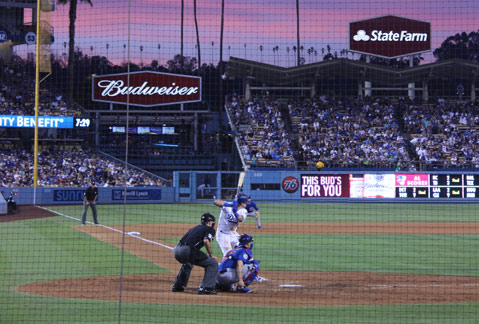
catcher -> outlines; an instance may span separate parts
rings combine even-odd
[[[253,237],[247,234],[242,234],[239,239],[239,245],[234,249],[229,251],[223,259],[218,268],[217,280],[217,284],[216,288],[223,291],[234,291],[234,286],[236,283],[236,292],[243,293],[251,293],[254,291],[246,286],[250,284],[257,278],[260,269],[258,261],[253,259],[253,254],[251,250],[254,242]]]

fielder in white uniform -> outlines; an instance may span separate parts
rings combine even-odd
[[[221,209],[216,236],[216,240],[220,247],[224,256],[226,256],[227,252],[235,248],[239,243],[239,235],[237,231],[240,225],[247,217],[247,211],[245,207],[247,203],[247,197],[240,195],[237,199],[237,205],[238,211],[234,213],[233,207],[233,203],[227,202],[220,200],[214,200],[214,204],[219,207],[221,207]]]

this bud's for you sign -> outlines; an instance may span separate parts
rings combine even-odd
[[[92,79],[92,100],[102,102],[126,104],[147,107],[184,103],[199,102],[202,100],[201,93],[201,77],[146,71],[137,72],[94,76]]]
[[[350,190],[349,181],[349,174],[335,175],[331,175],[301,175],[301,197],[333,198],[334,197],[349,197]]]

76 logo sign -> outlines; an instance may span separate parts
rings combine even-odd
[[[284,178],[282,182],[282,189],[286,192],[291,194],[297,191],[299,187],[299,183],[298,179],[292,176],[287,176],[289,177]]]

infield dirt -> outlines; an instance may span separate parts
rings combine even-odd
[[[261,271],[261,275],[269,279],[269,281],[251,284],[254,293],[245,298],[240,294],[226,293],[210,296],[197,295],[197,288],[203,274],[203,268],[195,267],[192,273],[189,285],[183,293],[171,293],[171,286],[180,266],[173,257],[171,249],[174,245],[159,239],[167,237],[180,237],[195,224],[149,224],[147,225],[130,225],[125,228],[125,232],[139,232],[142,240],[129,235],[125,235],[125,250],[168,270],[166,274],[128,275],[123,277],[122,288],[122,301],[127,302],[143,303],[220,304],[279,306],[359,305],[384,304],[417,304],[479,302],[479,277],[473,277],[353,272],[285,271]],[[242,224],[242,230],[252,235],[261,234],[348,234],[396,234],[479,234],[479,223],[460,222],[456,223],[403,223],[267,223],[261,231],[252,224]],[[118,300],[120,293],[120,276],[104,276],[40,282],[17,287],[18,291],[33,294],[66,298],[80,298],[102,300]],[[86,233],[99,240],[121,248],[123,235],[111,229],[122,230],[120,226],[75,226],[75,228]],[[296,285],[304,287],[280,287],[283,285]]]

